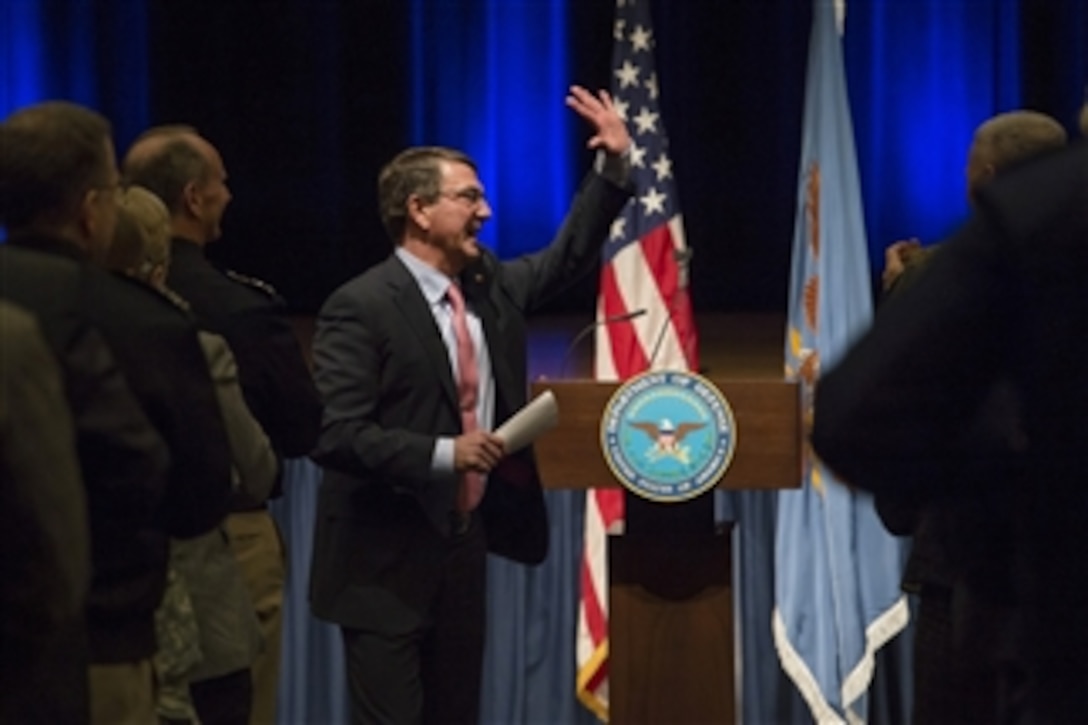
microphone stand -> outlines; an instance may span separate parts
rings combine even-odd
[[[567,366],[574,351],[582,340],[597,328],[631,320],[647,314],[645,307],[627,313],[616,315],[593,321],[581,329],[574,337],[564,353],[560,367],[560,377],[566,377]]]

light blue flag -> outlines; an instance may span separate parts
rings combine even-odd
[[[906,626],[909,616],[906,600],[899,590],[902,543],[885,531],[876,515],[870,495],[848,489],[806,449],[800,490],[780,491],[776,529],[774,639],[782,666],[801,692],[817,722],[865,722],[875,651]],[[833,365],[870,322],[872,314],[869,269],[858,172],[840,43],[832,0],[815,0],[809,54],[785,353],[787,378],[801,381],[805,416],[811,415],[813,385],[821,371]]]

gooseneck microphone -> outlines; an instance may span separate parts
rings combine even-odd
[[[598,320],[594,320],[579,331],[568,346],[563,356],[560,368],[560,377],[566,378],[566,369],[571,356],[581,341],[597,328],[631,320],[647,314],[647,308],[640,308],[629,312],[611,316]]]

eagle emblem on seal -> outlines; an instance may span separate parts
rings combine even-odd
[[[682,445],[683,439],[690,433],[704,427],[707,423],[699,422],[681,422],[675,425],[668,418],[664,418],[658,423],[647,421],[629,421],[628,425],[645,433],[651,440],[651,445],[644,454],[651,462],[666,457],[674,458],[686,465],[689,461],[689,452],[687,447]]]

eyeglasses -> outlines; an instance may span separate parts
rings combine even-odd
[[[455,200],[462,200],[466,202],[471,206],[477,206],[486,199],[485,193],[482,189],[475,187],[469,187],[456,191],[441,191],[438,195]]]

